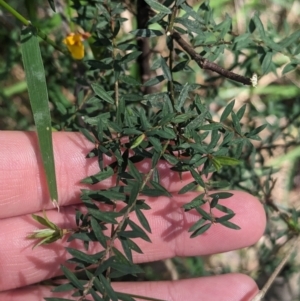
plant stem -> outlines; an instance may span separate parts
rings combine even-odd
[[[37,35],[57,50],[61,52],[66,55],[69,55],[69,52],[65,49],[64,49],[55,42],[48,38],[48,36],[37,28],[32,25],[30,20],[28,20],[24,17],[8,4],[3,0],[0,0],[0,6],[1,6],[6,10],[9,12],[18,20],[23,24],[26,26],[33,26],[35,30]]]
[[[211,62],[203,57],[194,50],[194,48],[185,41],[178,32],[174,31],[172,34],[173,37],[176,41],[191,57],[199,66],[199,67],[203,69],[210,70],[219,74],[234,81],[242,83],[245,85],[253,86],[251,79],[235,73],[225,69],[221,67],[213,62]]]
[[[254,297],[251,301],[261,301],[262,299],[265,295],[268,290],[271,286],[275,279],[278,275],[286,263],[290,256],[298,245],[300,241],[300,237],[298,237],[293,241],[292,245],[281,261],[280,263],[274,271],[262,289]]]

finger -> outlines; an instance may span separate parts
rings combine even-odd
[[[207,232],[191,240],[188,230],[200,217],[192,211],[184,213],[181,206],[195,197],[198,193],[192,192],[184,195],[175,195],[171,198],[163,197],[146,200],[152,209],[146,211],[146,216],[151,226],[152,234],[149,234],[152,244],[140,239],[134,239],[141,249],[148,252],[141,254],[133,253],[134,261],[138,263],[159,260],[179,256],[190,256],[203,255],[222,252],[244,247],[255,243],[262,235],[265,225],[265,215],[262,205],[252,196],[242,192],[234,192],[234,196],[224,200],[220,203],[232,209],[236,214],[231,221],[240,226],[241,230],[233,230],[218,224],[213,225]],[[24,237],[38,227],[30,216],[24,216],[0,220],[0,243],[1,247],[0,252],[1,263],[0,268],[0,275],[6,275],[0,282],[0,290],[5,290],[38,282],[52,277],[60,273],[59,265],[64,263],[69,256],[63,247],[82,248],[82,242],[72,241],[71,246],[63,240],[46,246],[42,246],[32,250],[33,242]],[[74,213],[71,207],[65,207],[60,213],[55,210],[49,210],[47,214],[49,219],[63,228],[71,228],[75,226]],[[90,245],[90,252],[95,253],[101,251],[97,245]],[[139,223],[134,213],[130,217],[134,222]],[[214,210],[213,214],[220,217],[220,213]],[[115,245],[121,249],[117,241]]]
[[[50,199],[46,183],[45,175],[43,169],[36,136],[35,132],[0,132],[0,188],[0,218],[5,218],[40,211],[40,210],[53,208]],[[59,132],[53,133],[53,141],[59,200],[60,206],[74,204],[80,202],[80,189],[86,189],[92,186],[79,183],[83,178],[93,175],[99,172],[99,167],[97,162],[97,158],[86,159],[85,156],[93,149],[94,145],[79,133]],[[192,180],[189,173],[182,173],[182,181],[178,173],[170,170],[170,166],[167,162],[161,161],[158,167],[161,179],[161,184],[170,191],[177,191]],[[141,173],[147,173],[151,168],[151,160],[146,160],[136,165]],[[95,189],[103,189],[112,186],[115,178],[109,178],[92,187]],[[111,158],[105,156],[105,163],[113,162]]]
[[[147,296],[168,301],[180,301],[184,300],[195,301],[203,300],[208,301],[248,301],[259,291],[254,281],[246,275],[238,274],[228,274],[217,276],[175,281],[149,282],[140,282],[112,283],[113,287],[116,291],[143,296]],[[26,288],[0,293],[0,300],[21,301],[26,300],[39,301],[46,297],[51,297],[70,298],[71,293],[52,293],[49,286],[32,286]],[[142,299],[137,298],[137,301]]]

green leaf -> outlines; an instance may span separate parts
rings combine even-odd
[[[219,161],[215,159],[215,158],[214,156],[211,160],[212,163],[217,172],[222,168],[222,166]]]
[[[175,135],[174,129],[168,127],[164,127],[161,129],[155,129],[147,132],[147,136],[152,136],[156,135],[162,138],[167,139],[175,139],[176,137],[176,133]]]
[[[205,187],[205,184],[200,174],[192,168],[188,168],[191,174],[196,181],[201,187]]]
[[[177,112],[181,112],[181,110],[184,104],[187,100],[190,87],[190,86],[187,82],[183,87],[178,97],[177,104],[175,106],[175,110],[176,108]]]
[[[186,18],[181,17],[177,17],[175,20],[176,23],[180,23],[181,24],[187,29],[192,32],[196,33],[200,35],[202,34],[203,36],[203,32],[202,28],[201,23],[195,20],[193,20]]]
[[[217,204],[215,208],[225,213],[230,214],[234,214],[234,212],[232,210],[225,206],[218,204]]]
[[[118,224],[118,223],[115,218],[120,216],[120,214],[115,212],[103,212],[99,210],[101,209],[88,208],[88,212],[96,219],[100,221],[114,224]]]
[[[172,12],[169,8],[154,0],[145,0],[145,2],[149,5],[151,9],[158,11],[160,13],[171,14]]]
[[[213,220],[212,216],[200,207],[197,207],[195,208],[198,213],[205,219],[210,221],[213,222]]]
[[[186,209],[184,210],[187,211],[188,211],[195,208],[200,206],[204,204],[206,202],[203,199],[203,198],[205,195],[203,192],[202,194],[196,197],[191,201],[188,203],[183,205],[182,208]]]
[[[219,223],[223,223],[221,222],[227,221],[235,216],[235,214],[233,213],[231,214],[225,215],[219,218],[216,218],[216,222]]]
[[[205,125],[199,126],[199,130],[207,131],[210,130],[217,130],[222,128],[222,125],[219,123],[209,123],[211,124],[207,124]]]
[[[66,247],[67,252],[71,254],[71,255],[77,259],[78,259],[84,262],[92,264],[97,263],[97,259],[93,258],[92,255],[87,254],[76,249]]]
[[[149,232],[150,233],[151,233],[151,229],[149,223],[147,219],[144,215],[142,211],[136,207],[135,212],[139,221],[145,230]]]
[[[143,84],[143,86],[147,87],[150,86],[156,85],[165,80],[165,77],[163,75],[159,75],[155,77],[150,79]]]
[[[136,29],[138,30],[134,30],[130,32],[132,34],[137,37],[156,37],[164,35],[162,34],[164,33],[158,30],[144,29]]]
[[[177,157],[175,156],[173,156],[169,154],[164,153],[163,156],[164,159],[172,165],[176,165],[179,161]]]
[[[229,198],[233,196],[233,194],[228,192],[217,192],[219,193],[214,193],[209,195],[209,197],[214,198],[225,199]]]
[[[55,230],[56,230],[60,229],[52,222],[47,218],[46,213],[44,210],[43,213],[44,217],[39,216],[34,214],[31,215],[33,219],[37,221],[39,223],[47,227],[48,228]]]
[[[107,246],[107,243],[105,235],[104,236],[103,231],[97,220],[95,218],[91,217],[91,226],[97,239],[103,247],[104,248],[108,247]]]
[[[130,148],[131,149],[133,149],[137,147],[145,140],[146,136],[144,133],[142,134],[135,139],[132,144]]]
[[[226,188],[231,185],[230,184],[228,181],[222,180],[224,181],[210,181],[205,184],[211,188]]]
[[[125,64],[133,60],[135,60],[143,53],[140,51],[133,51],[135,52],[131,52],[123,57],[122,58],[120,61],[121,64]]]
[[[237,165],[242,163],[243,162],[235,158],[224,156],[214,156],[214,158],[217,162],[223,166],[225,165],[228,166],[232,166]]]
[[[219,197],[213,197],[210,203],[210,208],[214,208],[218,203],[219,199]]]
[[[165,17],[167,15],[164,13],[156,13],[158,14],[154,14],[154,16],[148,20],[147,24],[146,25],[146,26],[150,26],[149,25],[157,23]]]
[[[84,288],[82,284],[79,280],[75,275],[74,272],[71,271],[64,266],[62,264],[61,269],[66,278],[77,288],[81,290],[85,289]]]
[[[241,228],[239,226],[231,222],[227,221],[223,221],[219,222],[219,223],[226,227],[231,228],[229,229],[240,230]]]
[[[143,177],[142,176],[139,172],[137,168],[135,166],[131,161],[132,160],[128,160],[129,174],[133,176],[138,182],[142,182],[143,181]]]
[[[181,114],[177,115],[173,118],[171,120],[172,123],[181,123],[186,121],[192,117],[192,115],[190,114]]]
[[[163,57],[161,57],[161,66],[163,73],[165,76],[165,77],[168,81],[172,81],[172,77],[169,67],[166,62],[165,58]]]
[[[244,115],[247,105],[245,104],[237,111],[236,116],[238,119],[240,121]]]
[[[92,176],[90,176],[82,180],[81,179],[81,183],[90,184],[95,184],[100,182],[112,176],[114,173],[113,169],[111,167],[107,166],[105,169],[96,174]]]
[[[118,301],[118,298],[115,292],[111,286],[111,285],[107,279],[101,274],[98,276],[101,282],[102,283],[107,294],[110,298],[113,301]]]
[[[130,296],[130,294],[123,293],[117,292],[116,291],[117,297],[118,295],[119,300],[124,301],[135,301],[135,299]]]
[[[28,27],[21,31],[21,46],[23,63],[25,72],[29,97],[35,123],[37,130],[38,140],[42,158],[44,170],[45,170],[47,182],[52,202],[58,207],[58,198],[53,150],[51,126],[51,120],[49,107],[47,87],[44,69],[38,40],[35,30],[31,27]]]
[[[138,130],[134,128],[123,128],[123,134],[126,135],[138,135],[142,134],[142,131]]]
[[[212,131],[211,140],[208,146],[207,147],[207,152],[209,153],[213,151],[213,150],[216,146],[221,136],[222,135],[218,133],[218,130],[214,130]]]
[[[225,36],[230,29],[232,24],[232,20],[230,16],[227,14],[226,13],[226,17],[224,21],[216,26],[216,29],[221,31],[218,38],[220,39],[224,39]]]
[[[137,274],[144,273],[144,272],[138,265],[132,264],[131,265],[127,264],[118,263],[114,262],[112,265],[112,268],[116,271],[113,271],[110,275],[111,278],[118,277],[118,278],[127,275],[132,275],[136,277],[137,277]]]
[[[143,239],[148,242],[151,242],[150,238],[148,236],[143,229],[131,220],[129,218],[128,223],[129,225],[134,232],[138,233],[139,237]]]
[[[79,131],[84,135],[86,139],[95,144],[96,140],[95,137],[92,136],[90,132],[86,129],[84,128],[80,128]]]
[[[162,193],[160,194],[163,195],[170,197],[172,196],[166,188],[165,188],[160,184],[151,180],[150,181],[150,182],[153,187],[154,188]]]
[[[128,205],[130,206],[135,202],[138,197],[140,191],[140,187],[141,188],[139,184],[137,182],[137,184],[130,187],[131,188],[130,192],[131,191],[129,196]]]
[[[240,136],[241,134],[241,127],[239,121],[239,120],[234,112],[232,110],[231,114],[233,126],[236,131]]]
[[[107,198],[113,200],[120,200],[125,201],[126,199],[125,193],[113,190],[112,190],[113,188],[110,189],[106,190],[100,190],[92,191],[94,190],[89,191],[88,196],[92,198],[93,199],[98,200],[97,196],[102,196],[105,198]],[[83,189],[82,191],[84,191]]]
[[[234,100],[228,104],[224,110],[221,116],[220,121],[221,122],[223,122],[229,115],[232,111],[235,103],[235,100]]]
[[[105,101],[111,104],[114,104],[114,99],[103,89],[101,85],[96,83],[92,83],[91,86],[95,94]]]
[[[210,223],[208,223],[202,226],[194,232],[192,233],[190,237],[193,238],[198,236],[202,234],[208,230],[211,226],[212,224]]]
[[[264,38],[264,42],[268,47],[277,52],[282,52],[284,49],[285,48],[280,45],[281,44],[276,43],[268,37],[267,36]]]
[[[262,74],[265,74],[269,72],[270,68],[272,62],[273,52],[267,52],[264,57],[262,63],[261,67],[262,69]]]
[[[192,191],[196,189],[198,185],[199,184],[195,181],[192,182],[186,185],[179,190],[178,194],[183,194],[189,191]]]
[[[128,238],[127,237],[127,241],[126,239],[129,248],[138,253],[143,254],[143,252],[136,243]]]
[[[205,111],[201,112],[201,114],[192,120],[187,126],[188,129],[190,130],[199,129],[201,125],[202,125],[205,120],[205,119],[209,113],[207,108],[206,107]]]
[[[206,221],[206,219],[204,219],[201,217],[198,221],[189,228],[188,232],[193,232],[199,229]]]
[[[186,61],[183,61],[175,65],[172,70],[173,73],[179,72],[184,70],[188,70],[185,68],[189,68],[188,63],[189,65],[189,61],[188,60],[184,60]]]
[[[156,197],[160,196],[165,195],[165,193],[159,190],[150,188],[146,186],[145,186],[141,192],[144,195],[152,197]]]
[[[124,236],[126,235],[125,231],[118,233],[118,236],[121,242],[122,246],[123,249],[125,254],[131,263],[133,261],[132,256],[132,251],[130,247],[130,243],[129,242],[130,240],[128,236]],[[139,237],[137,233],[136,237]],[[133,232],[132,230],[131,232]]]
[[[74,285],[73,285],[70,283],[66,283],[55,287],[53,287],[55,288],[50,291],[55,292],[64,292],[68,291],[73,290],[75,289]]]
[[[162,150],[162,145],[160,140],[154,137],[148,137],[148,140],[153,146],[156,151],[156,152],[160,153]]]
[[[93,297],[93,301],[104,301],[104,299],[100,297],[99,293],[97,292],[92,288],[90,288],[89,292],[92,296]]]
[[[98,276],[104,272],[109,268],[110,268],[112,263],[115,259],[115,256],[111,256],[103,262],[102,263],[100,266],[99,264],[95,272],[94,273],[95,276]]]
[[[297,30],[297,31],[293,33],[289,36],[281,41],[280,42],[279,44],[283,47],[286,48],[293,44],[294,43],[296,43],[300,38],[300,30]]]
[[[139,86],[142,84],[139,81],[132,77],[128,75],[124,76],[122,76],[124,75],[120,76],[119,80],[124,83],[125,83],[131,86]]]
[[[252,35],[249,33],[245,33],[240,35],[235,38],[234,39],[233,50],[240,50],[249,47],[249,44],[251,44],[251,39],[249,37]]]
[[[264,124],[256,128],[249,133],[248,132],[247,137],[250,137],[256,135],[262,131],[267,127],[267,124]]]
[[[265,33],[264,29],[263,24],[260,19],[258,14],[257,11],[252,19],[254,23],[256,28],[258,31],[261,38],[262,39],[264,39],[265,35]]]
[[[287,73],[296,69],[298,65],[293,63],[288,63],[290,64],[286,64],[282,72],[282,76],[283,75]]]

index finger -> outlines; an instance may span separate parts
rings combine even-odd
[[[48,209],[53,207],[47,187],[46,180],[39,151],[37,138],[35,132],[14,132],[4,131],[0,133],[0,188],[0,218],[4,218],[26,214]],[[91,185],[81,183],[81,180],[88,176],[94,175],[99,172],[99,168],[97,158],[85,159],[86,155],[93,149],[94,145],[79,133],[63,132],[53,132],[53,143],[58,191],[58,201],[60,206],[80,203],[80,190],[89,188]],[[171,192],[177,191],[191,180],[189,173],[183,173],[181,180],[178,173],[170,170],[170,165],[164,161],[160,161],[158,168],[162,185]],[[137,164],[139,171],[146,174],[151,169],[151,160],[146,160]],[[104,189],[113,185],[114,178],[109,178],[93,186],[94,189]],[[106,157],[106,162],[112,162],[112,158]]]

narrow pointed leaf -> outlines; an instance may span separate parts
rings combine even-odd
[[[223,122],[230,114],[231,113],[235,103],[235,100],[232,101],[227,105],[222,114],[220,118],[220,121]]]
[[[92,86],[91,84],[93,90],[95,94],[105,101],[109,103],[114,104],[114,100],[110,95],[110,94],[103,89],[101,85],[93,83]]]
[[[153,0],[145,0],[145,1],[151,8],[152,9],[153,9],[159,12],[160,13],[171,14],[171,10],[167,7],[158,2],[159,1]]]
[[[156,189],[162,193],[162,195],[164,195],[170,197],[172,196],[169,191],[160,184],[151,180],[150,181],[151,185]]]
[[[97,259],[93,258],[92,256],[80,251],[76,249],[70,248],[67,247],[66,250],[75,258],[87,263],[94,264],[92,263],[97,263]]]
[[[90,184],[95,184],[100,182],[110,177],[114,174],[114,172],[112,168],[108,166],[103,170],[96,174],[88,177],[82,180],[81,183]]]
[[[32,27],[28,27],[21,31],[21,44],[23,63],[26,76],[27,85],[30,102],[37,131],[38,139],[46,177],[51,199],[55,206],[58,206],[58,197],[56,180],[54,159],[52,142],[51,121],[48,98],[48,94],[45,75],[38,39],[35,31]]]
[[[254,17],[253,18],[254,23],[257,30],[258,30],[259,34],[262,39],[265,37],[265,33],[264,29],[263,24],[260,19],[258,13],[255,13]]]
[[[101,274],[100,273],[99,278],[100,280],[103,285],[105,290],[107,294],[111,299],[113,301],[118,301],[118,298],[116,294],[111,286],[111,285],[105,277]]]
[[[219,223],[226,227],[231,228],[229,229],[240,230],[241,228],[239,226],[227,220],[228,221],[219,221]]]
[[[61,266],[61,269],[64,274],[69,281],[77,288],[83,290],[84,288],[82,284],[73,272],[72,272],[64,266]]]
[[[193,232],[199,229],[206,221],[206,220],[201,217],[194,225],[189,228],[188,232]]]
[[[208,223],[204,225],[199,228],[199,229],[192,233],[190,237],[193,238],[202,234],[208,230],[211,226],[212,224],[210,223]]]
[[[148,221],[141,210],[137,208],[135,211],[139,221],[140,222],[144,229],[150,233],[151,233],[151,229]]]
[[[107,246],[107,242],[104,233],[103,235],[103,230],[101,228],[99,224],[95,218],[91,217],[91,225],[94,232],[94,234],[100,243],[103,247],[104,248],[108,247]]]

